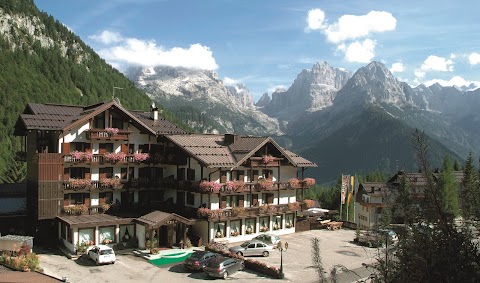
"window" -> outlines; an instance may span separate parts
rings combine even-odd
[[[277,230],[282,229],[282,222],[283,218],[282,215],[277,215],[275,216],[274,217],[273,226],[273,230]]]
[[[294,214],[286,214],[285,217],[285,228],[293,228],[294,226]]]
[[[194,198],[195,194],[190,192],[187,192],[187,196],[186,203],[188,205],[194,205]]]
[[[111,204],[113,201],[113,192],[101,192],[99,193],[100,203],[104,203]]]
[[[274,194],[272,193],[263,193],[262,196],[262,204],[273,204]]]
[[[226,203],[227,207],[237,207],[238,205],[238,196],[236,195],[230,195],[226,196]]]
[[[70,178],[79,179],[84,179],[85,177],[85,168],[81,167],[71,167],[70,170]]]
[[[251,234],[256,233],[256,219],[254,218],[247,218],[249,219],[245,219],[246,234]]]
[[[124,129],[123,128],[123,124],[124,126],[123,120],[118,118],[112,118],[112,128]]]
[[[232,171],[232,179],[230,180],[239,181],[244,181],[244,177],[245,173],[244,170],[234,170],[236,171]]]
[[[230,221],[230,236],[233,237],[240,236],[242,234],[241,231],[241,220],[233,220],[235,221]]]
[[[100,143],[99,146],[99,153],[101,154],[110,153],[114,151],[113,148],[113,143]]]
[[[91,243],[95,244],[94,240],[95,240],[94,234],[94,230],[93,228],[89,228],[87,229],[78,229],[79,237],[79,243]]]
[[[79,151],[84,152],[88,150],[90,150],[90,145],[89,143],[77,142],[74,142],[70,143],[70,150],[71,152],[75,151]]]
[[[73,194],[69,194],[70,198],[70,204],[72,205],[83,204],[84,202],[84,200],[83,193],[71,193]]]
[[[105,112],[102,112],[94,117],[93,123],[93,127],[97,129],[103,129],[105,126]]]
[[[105,178],[112,178],[113,176],[113,167],[101,167],[99,170],[100,175],[100,179]]]
[[[273,178],[273,172],[272,170],[268,170],[264,169],[263,171],[262,169],[262,175],[264,178],[271,179]]]
[[[225,232],[226,227],[225,222],[216,222],[218,223],[214,223],[214,232],[215,238],[221,238],[225,237],[226,230]]]
[[[99,239],[101,244],[108,244],[114,242],[115,242],[115,228],[114,226],[111,226],[107,227],[100,227],[99,230]]]
[[[259,217],[260,228],[260,232],[266,232],[270,230],[269,225],[270,227],[270,218],[269,216]]]

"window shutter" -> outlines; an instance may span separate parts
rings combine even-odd
[[[222,183],[226,183],[227,180],[226,175],[226,171],[221,171],[221,175],[220,182]]]
[[[244,170],[239,170],[238,173],[238,180],[240,181],[244,181],[244,176],[245,176],[244,174]]]
[[[62,153],[65,154],[69,154],[70,152],[70,143],[62,143]]]
[[[64,206],[69,206],[70,204],[70,198],[69,194],[64,194]]]
[[[273,194],[267,194],[267,204],[273,204]]]
[[[69,180],[70,178],[70,168],[64,168],[64,180]]]
[[[106,193],[100,193],[99,196],[99,203],[102,204],[106,203]]]
[[[121,144],[121,152],[122,152],[126,154],[128,154],[128,145],[126,144]]]
[[[244,207],[244,195],[239,195],[238,198],[238,207]]]
[[[91,179],[91,177],[90,168],[85,168],[85,179]]]
[[[88,208],[90,205],[90,194],[88,193],[84,193],[84,203]]]
[[[106,172],[105,168],[100,168],[99,173],[100,180],[104,178],[106,178]]]
[[[83,148],[84,146],[84,151],[87,152],[91,152],[91,144],[86,142],[85,142]]]
[[[185,168],[178,168],[177,173],[177,180],[182,181],[180,180],[185,180]]]
[[[106,152],[106,144],[104,143],[100,143],[99,146],[99,153],[101,154],[105,154]]]
[[[259,174],[258,176],[258,170],[253,170],[253,178],[252,182],[258,181]]]
[[[226,208],[226,201],[227,197],[224,195],[221,196],[220,208]]]

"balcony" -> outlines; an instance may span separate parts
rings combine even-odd
[[[115,128],[107,128],[105,129],[91,129],[87,131],[86,132],[86,136],[88,140],[95,140],[116,141],[128,141],[131,131],[124,130],[120,130]]]
[[[109,210],[111,206],[110,204],[106,204],[87,206],[84,204],[78,204],[74,205],[64,206],[62,210],[62,214],[75,216],[82,215],[101,214],[105,213]]]
[[[244,218],[255,217],[264,215],[283,214],[281,213],[294,212],[300,210],[300,203],[289,203],[291,204],[269,205],[260,206],[252,207],[238,207],[222,209],[215,210],[211,210],[207,208],[199,208],[197,211],[197,217],[201,219],[206,219],[214,221],[223,220],[231,218]]]

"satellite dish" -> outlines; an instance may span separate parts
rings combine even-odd
[[[116,103],[120,105],[121,107],[121,103],[119,98],[117,97],[114,98],[114,99]]]

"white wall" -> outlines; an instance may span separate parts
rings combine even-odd
[[[91,201],[91,206],[98,205],[99,205],[99,192],[96,192],[92,191],[90,195]]]

